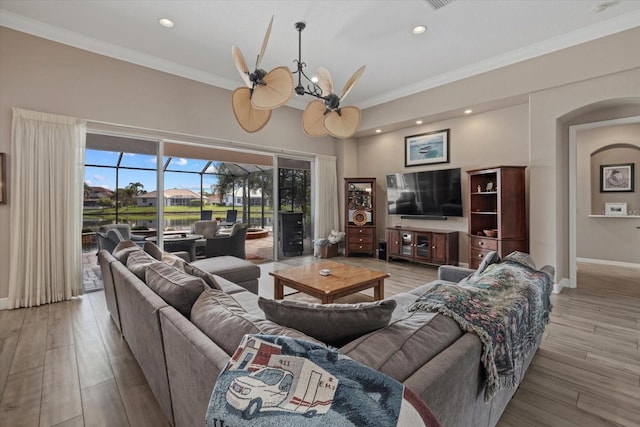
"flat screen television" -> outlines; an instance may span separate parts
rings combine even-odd
[[[445,219],[449,216],[454,217],[463,217],[461,191],[461,168],[450,169],[390,174],[386,176],[388,213],[412,217],[428,219]]]

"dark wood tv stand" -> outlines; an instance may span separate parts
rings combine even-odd
[[[395,258],[407,260],[414,262],[435,265],[458,265],[458,231],[419,228],[405,227],[387,227],[387,262]]]

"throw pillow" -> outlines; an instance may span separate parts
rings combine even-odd
[[[143,247],[144,251],[157,260],[161,261],[182,271],[185,271],[185,266],[186,262],[181,258],[169,252],[163,251],[155,244],[152,242],[145,242]]]
[[[142,250],[132,251],[127,258],[126,265],[129,270],[137,276],[140,280],[145,281],[146,269],[153,263],[157,261]]]
[[[245,334],[282,335],[318,342],[296,330],[281,326],[263,318],[247,313],[243,307],[230,295],[215,289],[205,289],[194,304],[191,311],[191,322],[228,354],[233,355],[238,345]]]
[[[143,250],[155,259],[159,261],[163,260],[162,259],[163,251],[155,244],[152,242],[148,241],[144,243]]]
[[[123,264],[126,265],[129,254],[134,251],[142,251],[142,248],[141,248],[131,240],[125,240],[117,244],[112,253],[115,258]]]
[[[536,269],[535,263],[530,255],[523,252],[515,251],[504,257],[503,261],[507,260],[512,261],[531,268]]]
[[[188,274],[162,262],[155,261],[146,269],[146,282],[148,286],[166,302],[175,308],[182,314],[188,318],[190,317],[191,311],[193,305],[205,288],[205,284],[203,280],[197,277]]]
[[[272,300],[260,297],[258,303],[260,307],[264,312],[267,319],[284,326],[294,328],[327,344],[339,346],[356,338],[388,325],[396,305],[396,300],[386,300],[369,303],[349,304],[319,304],[294,301]]]
[[[189,264],[184,264],[184,271],[188,274],[198,277],[204,280],[204,281],[210,288],[215,289],[222,290],[222,288],[218,282],[213,274],[209,273]]]

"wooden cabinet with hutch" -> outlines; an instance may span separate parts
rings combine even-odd
[[[387,262],[394,258],[398,258],[420,263],[439,265],[458,265],[458,231],[452,231],[404,227],[387,227]]]
[[[345,255],[348,256],[355,254],[366,254],[375,257],[376,241],[376,178],[345,178],[345,230],[346,236],[345,251]]]
[[[469,268],[477,268],[487,253],[491,251],[497,251],[502,258],[514,251],[528,252],[528,240],[526,224],[525,199],[525,166],[498,166],[493,167],[467,171],[469,188],[468,192],[469,220],[468,226],[469,244]],[[484,231],[489,230],[489,237]]]

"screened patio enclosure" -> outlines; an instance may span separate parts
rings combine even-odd
[[[211,217],[225,219],[227,210],[237,210],[239,219],[253,227],[271,229],[273,223],[272,189],[273,185],[273,169],[271,156],[245,155],[241,157],[262,163],[243,163],[235,161],[211,160],[219,155],[230,157],[224,150],[205,149],[166,142],[161,168],[157,167],[157,141],[149,141],[110,136],[88,134],[85,161],[85,179],[83,229],[95,231],[104,224],[128,222],[134,229],[191,229],[193,223],[201,218],[202,211],[212,211]],[[158,194],[158,171],[162,171],[163,194]],[[162,226],[158,226],[158,211],[161,205],[164,219]]]

